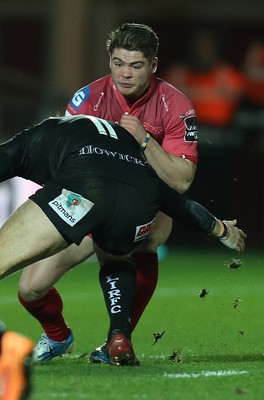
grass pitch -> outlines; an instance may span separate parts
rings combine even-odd
[[[133,336],[134,349],[141,362],[141,367],[112,367],[104,365],[90,365],[87,360],[87,355],[93,348],[102,343],[106,336],[108,321],[98,280],[98,268],[95,262],[84,263],[67,274],[57,285],[64,300],[64,315],[75,336],[75,346],[72,355],[52,360],[51,363],[34,366],[32,378],[33,387],[32,400],[63,399],[77,400],[82,399],[105,400],[138,399],[147,400],[174,399],[189,400],[231,400],[240,398],[244,400],[262,400],[264,395],[264,356],[263,281],[264,253],[249,251],[242,255],[225,249],[205,251],[179,250],[175,248],[169,251],[168,257],[161,261],[158,287]],[[40,337],[41,330],[38,324],[17,302],[17,288],[19,272],[1,282],[0,316],[9,328],[24,333],[36,341]],[[154,344],[154,334],[163,334],[162,337]],[[230,269],[230,265],[239,267]]]

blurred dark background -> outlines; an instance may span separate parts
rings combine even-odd
[[[228,102],[232,96],[232,112],[226,121],[205,120],[212,113],[210,100],[204,118],[198,115],[200,135],[199,154],[200,159],[196,177],[189,193],[221,218],[232,219],[236,216],[240,225],[248,234],[248,246],[261,249],[264,239],[263,176],[264,154],[264,52],[264,4],[263,0],[213,0],[209,1],[155,0],[135,0],[131,3],[120,0],[47,0],[0,0],[0,143],[23,128],[50,115],[63,114],[70,98],[77,89],[98,78],[109,73],[107,53],[105,47],[108,32],[124,22],[135,22],[148,24],[156,31],[160,39],[158,76],[166,79],[188,95],[195,102],[196,89],[190,85],[200,83],[201,74],[210,74],[210,60],[198,55],[200,34],[213,40],[214,72],[220,65],[226,65],[225,71],[231,71],[230,85],[225,83],[225,88],[229,88]],[[27,192],[23,185],[9,182],[0,185],[1,203],[4,207],[0,219],[0,225]],[[201,245],[200,235],[175,222],[175,234],[171,235],[169,244]],[[248,80],[253,76],[257,82],[250,95]],[[207,57],[210,52],[208,42],[204,48]]]

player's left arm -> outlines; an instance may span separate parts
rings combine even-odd
[[[156,172],[160,179],[162,179],[167,185],[181,193],[185,193],[190,187],[195,175],[196,168],[196,164],[189,160],[167,152],[161,147],[157,141],[152,138],[150,138],[148,145],[145,150],[145,155],[148,162]]]
[[[145,155],[148,162],[158,175],[167,185],[181,193],[185,193],[189,189],[194,177],[196,169],[196,164],[190,160],[173,154],[171,154],[164,150],[162,146],[146,132],[143,126],[137,117],[125,114],[122,117],[119,124],[126,129],[132,134],[139,144],[144,152]]]

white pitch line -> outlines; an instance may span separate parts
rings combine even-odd
[[[50,394],[50,398],[58,399],[72,399],[72,393],[62,392],[54,392]],[[75,393],[74,395],[74,399],[86,399],[90,397],[87,397],[87,393]]]
[[[199,373],[179,373],[175,374],[169,373],[164,373],[163,375],[164,377],[180,379],[181,378],[190,378],[209,377],[220,377],[238,375],[246,374],[249,372],[247,371],[225,370],[219,371],[202,371]]]

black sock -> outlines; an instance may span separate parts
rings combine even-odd
[[[122,333],[130,339],[131,337],[131,315],[134,299],[136,283],[136,274],[134,265],[131,261],[127,260],[116,261],[112,261],[102,266],[101,265],[99,276],[100,282],[104,295],[106,305],[110,320],[110,326],[108,334],[108,339],[110,339],[113,330],[118,329],[122,331]]]

